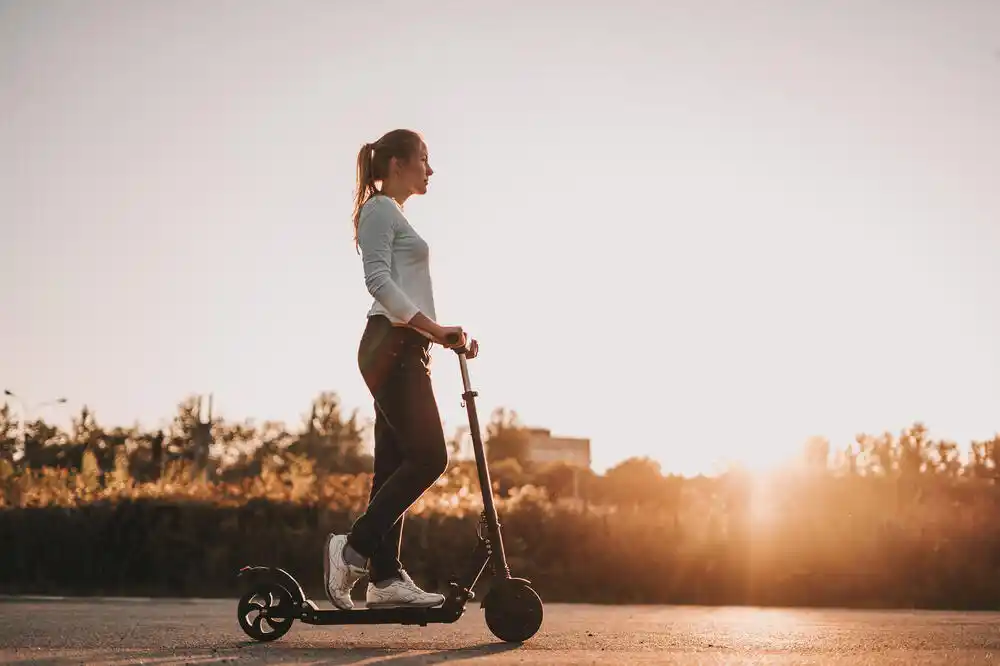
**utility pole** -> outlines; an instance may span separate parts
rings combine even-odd
[[[214,394],[209,394],[207,420],[202,420],[202,398],[199,397],[197,414],[198,422],[196,426],[193,439],[194,451],[194,463],[195,471],[204,481],[207,477],[207,467],[210,447],[212,442],[211,430]]]

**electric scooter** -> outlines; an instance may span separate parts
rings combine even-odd
[[[283,568],[264,566],[243,566],[236,576],[243,590],[237,611],[239,625],[247,635],[258,641],[273,641],[286,635],[295,620],[315,625],[372,624],[426,625],[433,623],[454,623],[463,616],[467,602],[474,598],[473,588],[488,566],[494,582],[482,602],[486,624],[493,634],[502,641],[519,643],[528,640],[539,630],[543,617],[543,603],[527,579],[512,577],[508,567],[475,405],[478,393],[471,388],[466,355],[468,349],[463,346],[451,348],[458,354],[463,382],[463,404],[467,409],[484,509],[477,525],[477,541],[468,567],[462,575],[451,579],[443,604],[429,608],[322,609],[305,595],[298,581]]]

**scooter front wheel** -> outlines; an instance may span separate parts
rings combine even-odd
[[[539,596],[526,581],[514,579],[500,581],[490,590],[483,601],[483,605],[487,626],[496,637],[506,642],[524,642],[533,636],[540,628],[543,618],[543,605]]]
[[[283,587],[275,583],[268,582],[254,585],[239,600],[237,612],[239,625],[247,635],[255,640],[265,642],[275,640],[285,635],[292,626],[294,619],[292,612],[293,601],[290,593]]]

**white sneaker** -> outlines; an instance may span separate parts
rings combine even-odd
[[[367,588],[366,601],[367,608],[429,607],[441,605],[445,599],[444,595],[426,592],[419,588],[405,571],[401,571],[401,576],[385,587],[380,588],[370,583]]]
[[[355,566],[348,563],[342,554],[347,541],[347,535],[336,535],[331,533],[327,538],[324,556],[324,581],[327,597],[334,606],[343,610],[352,610],[354,606],[351,596],[351,591],[356,582],[367,572],[365,568]]]

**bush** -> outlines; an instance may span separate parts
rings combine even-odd
[[[788,473],[766,481],[733,474],[717,478],[647,480],[653,495],[642,497],[604,493],[604,500],[552,500],[545,489],[527,483],[497,498],[510,567],[515,574],[531,580],[547,602],[749,604],[994,608],[1000,598],[1000,530],[994,525],[1000,494],[990,479]],[[82,472],[46,469],[9,474],[2,478],[0,593],[235,596],[235,573],[244,564],[274,564],[292,571],[312,598],[323,599],[321,547],[327,532],[345,532],[368,500],[369,474],[334,474],[318,480],[305,462],[264,469],[258,477],[230,483],[195,479],[183,464],[169,465],[160,479],[147,483],[123,482],[115,473],[96,480],[85,459]],[[474,545],[481,500],[473,469],[457,463],[411,508],[404,527],[403,560],[411,574],[428,589],[444,590],[451,576],[463,570]]]

